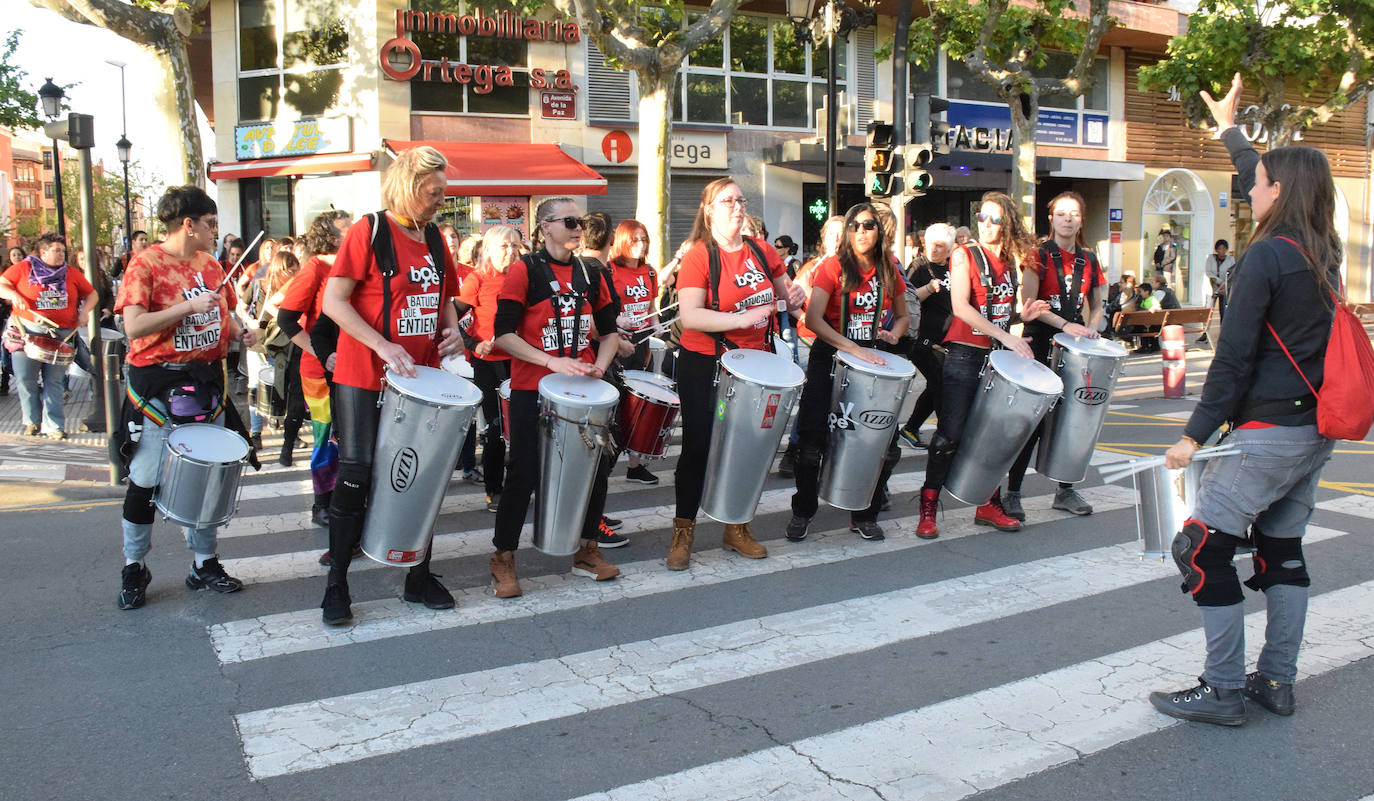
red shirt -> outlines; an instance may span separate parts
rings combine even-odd
[[[391,309],[383,310],[384,281],[371,248],[372,227],[366,216],[349,228],[334,262],[331,277],[349,278],[357,281],[349,300],[362,319],[378,331],[389,331],[389,339],[405,348],[417,365],[437,367],[440,359],[438,349],[441,305],[446,299],[454,295],[457,287],[451,254],[444,250],[444,265],[434,265],[426,242],[411,240],[403,229],[388,218],[398,271],[391,279]],[[341,330],[338,345],[334,382],[367,390],[379,391],[384,365],[372,349]]]
[[[153,245],[137,253],[124,275],[116,302],[116,313],[122,313],[127,306],[139,306],[149,312],[157,312],[171,308],[201,294],[214,292],[224,280],[225,272],[220,263],[208,253],[198,252],[190,260],[182,260],[169,253],[160,245]],[[231,283],[226,283],[220,293],[219,307],[203,314],[192,313],[184,316],[180,322],[131,341],[128,362],[136,367],[160,363],[211,362],[227,356],[231,341],[221,336],[237,300]]]
[[[32,263],[28,257],[7,268],[3,275],[15,288],[19,295],[23,297],[28,308],[14,311],[17,316],[32,323],[42,324],[39,314],[61,328],[76,328],[78,321],[77,310],[82,300],[95,290],[83,274],[73,266],[68,266],[63,283],[46,286],[29,280]]]
[[[877,327],[881,328],[883,319],[892,308],[892,295],[905,292],[905,284],[899,273],[895,274],[897,286],[882,292],[882,309],[877,309],[879,281],[875,269],[860,270],[860,285],[847,293],[848,307],[848,330],[842,330],[841,300],[843,281],[843,269],[838,257],[828,257],[817,267],[812,284],[813,289],[820,288],[830,295],[823,319],[840,334],[856,342],[868,342],[876,339],[875,318]]]
[[[771,279],[785,275],[786,269],[773,247],[762,240],[754,239],[764,254],[766,264],[758,264],[754,251],[746,243],[733,253],[720,249],[721,268],[718,292],[715,297],[721,312],[740,312],[760,306],[772,306],[775,301]],[[677,279],[677,289],[694,288],[707,290],[709,304],[709,260],[706,243],[699,240],[682,259]],[[770,349],[772,343],[765,343],[769,321],[765,319],[752,328],[723,332],[724,336],[741,348]],[[681,338],[682,347],[701,354],[715,356],[717,351],[717,341],[707,333],[684,328]]]
[[[987,258],[991,273],[992,297],[985,316],[998,327],[1007,330],[1010,326],[1016,291],[1011,272],[999,257],[977,243],[958,247],[956,252],[962,251],[968,262],[968,276],[971,290],[970,305],[980,312],[988,301],[988,289],[984,285],[978,263],[970,251],[973,247],[981,247]],[[966,323],[954,315],[945,341],[962,343],[989,349],[993,341],[985,334],[975,331]]]
[[[474,270],[462,283],[459,299],[462,303],[472,307],[472,319],[467,333],[479,341],[491,340],[494,335],[494,322],[497,309],[497,301],[506,276],[501,273]],[[486,357],[477,357],[473,351],[468,351],[469,358],[481,358],[491,361],[505,361],[512,358],[498,346],[494,346]]]
[[[527,308],[517,332],[524,341],[552,356],[559,356],[560,337],[565,347],[570,343],[576,352],[574,357],[589,364],[595,362],[595,352],[590,345],[590,338],[600,335],[594,331],[592,313],[612,304],[603,282],[598,292],[595,305],[583,302],[580,318],[576,321],[578,336],[570,337],[574,330],[574,304],[559,303],[556,311],[552,297]],[[497,299],[516,301],[525,307],[529,284],[527,264],[524,257],[509,266]],[[511,365],[511,386],[513,390],[537,390],[539,381],[552,372],[542,365],[513,358]],[[573,265],[560,263],[550,259],[549,263],[562,293],[572,293]],[[588,280],[593,284],[602,280],[597,269],[588,267]]]
[[[284,296],[279,308],[301,313],[300,326],[307,334],[312,330],[322,311],[323,291],[332,268],[332,257],[322,257],[317,255],[310,258],[284,289]],[[320,379],[325,377],[325,371],[318,359],[306,350],[301,355],[301,376]]]
[[[613,288],[621,301],[623,314],[637,318],[640,322],[629,329],[637,331],[650,326],[653,303],[658,294],[657,278],[653,268],[646,263],[636,267],[625,266],[618,262],[612,262],[612,280]]]
[[[1095,253],[1089,250],[1075,249],[1075,253],[1064,252],[1051,240],[1036,249],[1033,263],[1026,265],[1025,269],[1035,269],[1039,277],[1038,299],[1049,301],[1052,312],[1057,314],[1061,312],[1058,294],[1062,287],[1064,296],[1068,296],[1072,288],[1076,256],[1081,255],[1085,261],[1082,284],[1077,299],[1069,298],[1070,302],[1076,301],[1081,312],[1086,312],[1086,299],[1094,288],[1105,285],[1106,279]],[[1056,261],[1062,262],[1062,270],[1057,266]],[[1042,260],[1042,254],[1050,257]]]

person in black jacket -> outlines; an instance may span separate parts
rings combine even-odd
[[[1292,715],[1298,652],[1303,633],[1310,580],[1301,544],[1322,470],[1334,444],[1316,430],[1316,399],[1306,384],[1321,387],[1325,353],[1337,297],[1342,246],[1333,224],[1335,190],[1328,162],[1320,151],[1307,147],[1278,147],[1260,157],[1233,123],[1242,83],[1238,73],[1221,102],[1202,92],[1253,207],[1257,226],[1249,247],[1234,269],[1233,292],[1202,394],[1180,440],[1165,453],[1168,468],[1186,467],[1197,449],[1225,422],[1231,424],[1226,438],[1240,453],[1210,460],[1202,474],[1195,509],[1172,545],[1173,557],[1184,578],[1182,587],[1201,609],[1208,653],[1199,685],[1175,692],[1151,692],[1151,704],[1175,718],[1234,726],[1246,722],[1246,698],[1279,715]],[[1238,545],[1254,545],[1254,575],[1243,584],[1266,595],[1268,622],[1256,672],[1245,673],[1243,592],[1232,559]]]

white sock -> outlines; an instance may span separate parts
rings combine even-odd
[[[131,560],[126,558],[126,566],[136,564],[140,564],[140,560]]]
[[[205,561],[211,559],[215,558],[216,554],[208,554],[194,553],[194,563],[197,568],[203,567]]]

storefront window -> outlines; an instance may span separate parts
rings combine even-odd
[[[242,122],[277,119],[284,103],[291,116],[307,117],[324,115],[336,103],[342,82],[342,70],[348,63],[349,33],[337,0],[239,0],[239,118]]]
[[[463,36],[450,32],[434,33],[412,31],[410,37],[427,60],[447,59],[451,62],[478,66],[511,68],[513,86],[474,83],[463,85],[434,79],[427,81],[418,75],[410,81],[412,110],[419,111],[484,114],[528,115],[530,106],[528,44],[525,39],[509,39],[487,36]],[[459,0],[411,0],[410,6],[413,10],[453,14],[473,13],[478,6]],[[484,14],[491,15],[507,10],[519,12],[523,6],[511,0],[484,0],[480,6]]]
[[[962,60],[946,57],[948,97],[957,100],[1005,104],[1004,100],[999,96],[994,88],[969,70]],[[1045,94],[1041,96],[1040,105],[1045,108],[1076,109],[1082,108],[1106,113],[1108,109],[1109,91],[1108,59],[1099,58],[1094,61],[1093,70],[1095,78],[1093,89],[1082,100],[1066,94]],[[1076,55],[1052,52],[1048,54],[1046,66],[1034,72],[1042,75],[1060,77],[1067,76],[1074,66]]]

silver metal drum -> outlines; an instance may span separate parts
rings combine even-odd
[[[1047,366],[1006,350],[991,352],[981,375],[980,389],[976,396],[944,488],[958,500],[980,505],[988,501],[1031,435],[1060,396],[1064,383]]]
[[[806,375],[790,358],[759,350],[734,349],[721,355],[716,392],[715,417],[712,430],[701,509],[707,516],[724,523],[746,523],[752,520],[766,478],[782,436],[787,432],[789,416],[800,394]]]
[[[275,373],[275,367],[265,367],[259,373],[259,379],[254,391],[254,406],[259,415],[265,418],[275,418],[284,417],[287,412],[287,400],[276,393],[274,389]]]
[[[649,371],[656,373],[661,373],[662,367],[666,352],[666,343],[661,338],[655,337],[648,338],[649,348]]]
[[[160,483],[155,494],[155,505],[165,518],[194,529],[218,526],[228,522],[236,511],[241,475],[249,455],[249,444],[236,433],[220,426],[207,423],[191,423],[174,427],[167,435]]]
[[[1086,476],[1092,455],[1106,419],[1110,398],[1117,380],[1123,372],[1127,353],[1124,347],[1110,340],[1077,338],[1060,332],[1053,337],[1052,368],[1064,383],[1063,396],[1046,417],[1044,432],[1037,446],[1036,470],[1051,480],[1070,483],[1082,481]]]
[[[373,461],[372,480],[361,544],[362,552],[379,563],[396,566],[411,566],[422,561],[431,541],[432,531],[467,431],[481,401],[481,391],[471,382],[434,367],[416,366],[417,377],[409,379],[389,370],[385,375],[383,397]]]
[[[1171,544],[1175,535],[1180,531],[1195,505],[1203,464],[1196,461],[1181,469],[1171,469],[1161,465],[1134,474],[1135,486],[1139,495],[1136,513],[1142,560],[1164,561],[1171,558]]]
[[[544,377],[539,383],[539,411],[540,473],[535,502],[533,545],[542,552],[558,556],[571,555],[578,550],[593,483],[600,459],[610,440],[609,427],[619,401],[619,392],[608,382],[585,376],[570,376],[554,373]]]
[[[900,422],[898,416],[916,371],[911,362],[897,355],[866,348],[866,353],[886,359],[886,365],[868,363],[847,352],[837,352],[835,356],[830,404],[828,442],[818,496],[832,506],[847,510],[863,510],[869,506],[880,475],[885,455]]]

